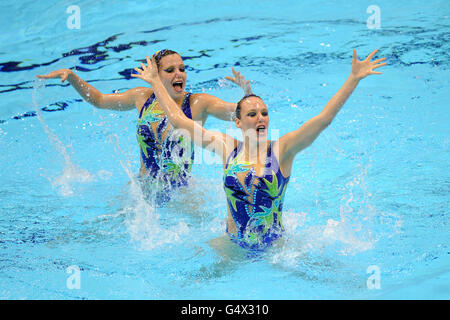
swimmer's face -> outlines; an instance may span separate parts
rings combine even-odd
[[[171,54],[161,58],[159,62],[159,76],[163,84],[171,97],[175,99],[183,97],[186,83],[186,77],[185,66],[181,57],[177,54]]]
[[[256,137],[258,140],[263,139],[267,139],[267,135],[269,123],[268,109],[264,102],[260,98],[256,97],[250,97],[241,102],[241,106],[240,119],[235,120],[237,127],[242,129],[244,136]]]

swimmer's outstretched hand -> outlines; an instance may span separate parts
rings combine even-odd
[[[233,69],[232,67],[232,71],[234,75],[234,77],[226,76],[225,78],[230,81],[236,84],[241,87],[244,91],[245,95],[248,95],[253,93],[251,88],[250,83],[248,80],[246,81],[244,76],[242,75],[241,75],[240,71],[235,71],[234,67]]]
[[[351,74],[358,80],[362,79],[369,75],[376,74],[381,74],[381,72],[372,71],[375,69],[386,65],[386,63],[379,63],[387,59],[383,58],[372,61],[371,60],[378,50],[377,49],[372,52],[368,56],[365,60],[357,60],[357,56],[355,48],[353,49],[352,69]]]
[[[141,63],[141,69],[137,68],[134,68],[135,71],[139,73],[135,74],[133,72],[130,76],[139,78],[151,84],[158,80],[159,80],[158,70],[155,58],[153,55],[151,62],[149,56],[146,56],[147,62],[147,67],[145,64]]]
[[[38,78],[43,79],[61,78],[61,79],[62,84],[65,80],[66,81],[69,76],[69,75],[73,74],[73,71],[69,69],[61,69],[48,73],[50,74],[44,75],[37,75]]]

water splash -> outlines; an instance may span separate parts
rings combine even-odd
[[[37,102],[37,97],[39,90],[45,88],[45,80],[38,79],[33,82],[33,92],[32,96],[33,104],[37,117],[55,150],[64,158],[64,166],[62,174],[56,177],[48,178],[53,187],[58,190],[59,193],[64,196],[70,196],[74,194],[73,185],[75,183],[84,183],[92,181],[94,178],[92,174],[87,170],[82,168],[77,165],[72,163],[66,147],[48,126],[43,118]]]
[[[346,184],[339,208],[339,218],[330,218],[323,222],[308,224],[312,221],[309,212],[291,212],[287,211],[283,213],[283,223],[285,231],[284,241],[281,248],[271,256],[271,261],[282,266],[296,269],[303,266],[304,260],[313,257],[312,261],[320,263],[321,259],[329,258],[336,263],[343,260],[345,256],[354,256],[375,249],[376,243],[381,239],[389,237],[397,232],[398,218],[393,213],[382,212],[372,204],[372,196],[366,183],[367,173],[368,167],[359,166],[359,172],[350,179]]]
[[[128,197],[124,207],[120,210],[125,216],[125,224],[132,241],[137,244],[140,249],[145,250],[151,250],[167,244],[179,243],[185,240],[190,231],[189,227],[185,222],[181,221],[174,225],[164,226],[157,211],[157,207],[148,200],[142,190],[141,183],[138,179],[132,172],[130,159],[120,159],[119,161],[122,167],[129,179]],[[113,134],[109,136],[110,140],[114,145],[114,149],[117,155],[121,158],[125,153],[121,148],[117,135]]]
[[[174,225],[168,226],[164,226],[160,220],[160,216],[157,212],[156,208],[145,200],[140,185],[132,181],[130,184],[128,204],[122,210],[126,217],[126,226],[132,241],[136,243],[143,250],[151,250],[167,244],[179,243],[183,241],[190,231],[189,227],[185,222],[181,221]]]

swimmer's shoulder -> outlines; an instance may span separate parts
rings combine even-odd
[[[195,103],[199,105],[199,106],[203,106],[203,107],[220,98],[218,98],[212,95],[205,93],[191,93],[190,98],[191,105],[193,103]]]
[[[133,94],[135,99],[135,105],[139,113],[140,113],[141,110],[145,102],[150,98],[154,91],[150,88],[146,87],[137,87],[130,90],[134,93]]]
[[[192,118],[197,121],[205,122],[206,118],[203,114],[204,114],[204,110],[208,104],[208,94],[200,93],[190,93],[189,102],[192,115]]]
[[[217,97],[206,93],[192,93],[190,97],[190,104],[192,113],[195,120],[199,120],[205,122],[208,115],[208,107],[213,106],[220,105],[224,103],[224,101]]]

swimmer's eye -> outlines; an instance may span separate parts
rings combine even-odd
[[[256,116],[256,112],[249,112],[247,115],[247,116],[252,117]],[[262,114],[260,115],[264,116],[268,116],[268,112],[266,111],[264,111],[260,113]]]
[[[175,68],[171,67],[164,70],[164,71],[168,73],[170,73],[174,72]],[[179,71],[184,73],[185,71],[185,67],[181,67],[180,69],[179,67]]]

